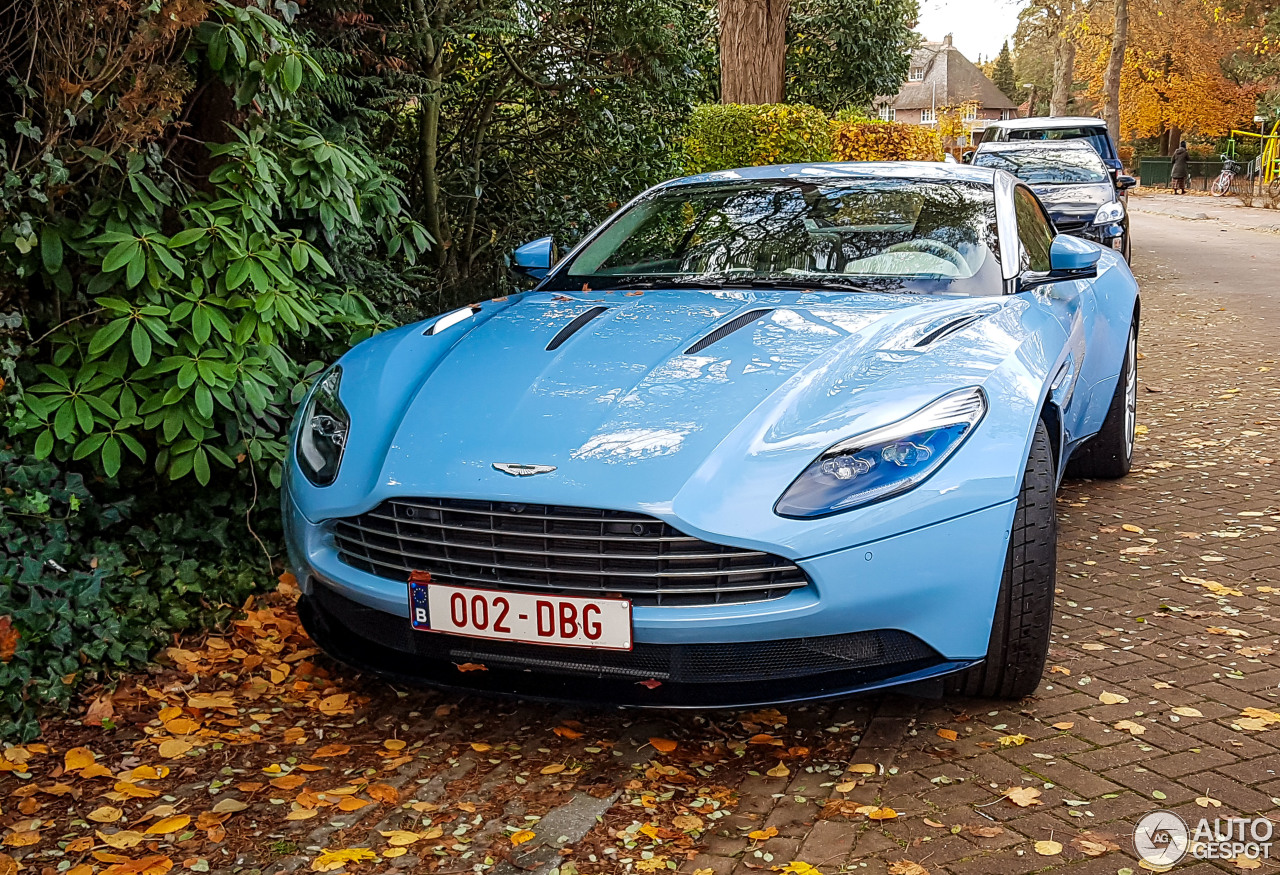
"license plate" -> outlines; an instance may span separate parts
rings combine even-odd
[[[414,629],[469,637],[608,650],[632,650],[631,603],[624,599],[554,596],[459,587],[434,583],[410,582],[411,623]]]

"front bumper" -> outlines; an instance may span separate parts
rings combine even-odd
[[[622,656],[540,645],[501,645],[410,630],[407,585],[358,570],[339,560],[328,526],[306,520],[285,491],[286,532],[292,563],[305,591],[300,610],[312,636],[336,658],[361,668],[406,680],[539,697],[671,706],[752,704],[837,695],[929,678],[976,664],[986,653],[1015,503],[1010,501],[887,538],[846,546],[797,561],[812,583],[779,599],[730,605],[633,607],[633,636],[637,649]],[[459,674],[456,663],[484,663],[490,671]],[[638,683],[651,678],[663,684],[652,691]]]

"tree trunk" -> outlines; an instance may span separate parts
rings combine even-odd
[[[1121,78],[1127,44],[1128,16],[1128,0],[1116,0],[1114,28],[1110,53],[1104,75],[1104,118],[1113,141],[1118,143],[1120,136],[1120,108],[1119,101]]]
[[[721,102],[727,104],[763,104],[783,102],[785,82],[786,26],[790,8],[790,0],[718,0],[719,15],[721,82]]]
[[[1051,96],[1049,113],[1051,117],[1067,116],[1073,81],[1076,46],[1073,40],[1064,34],[1059,34],[1056,40],[1053,75],[1053,86]]]

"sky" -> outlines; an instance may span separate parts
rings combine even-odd
[[[1005,39],[1011,40],[1016,29],[1018,11],[1027,5],[1028,0],[921,0],[919,24],[916,29],[929,41],[939,41],[948,33],[953,34],[953,44],[966,57],[976,63],[980,55],[985,58],[997,55]]]

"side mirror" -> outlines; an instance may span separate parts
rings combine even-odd
[[[974,154],[975,150],[966,150],[962,153],[961,158],[961,162],[967,164],[971,164]]]
[[[511,257],[511,265],[513,269],[522,274],[536,280],[543,280],[557,260],[553,237],[546,236],[527,243],[514,250]]]
[[[1057,234],[1052,241],[1050,249],[1050,270],[1046,272],[1024,272],[1019,279],[1019,287],[1023,290],[1053,283],[1093,278],[1097,276],[1097,265],[1102,251],[1095,245],[1076,237],[1064,234]]]
[[[1121,174],[1116,177],[1116,188],[1120,191],[1125,191],[1136,186],[1137,184],[1137,179],[1133,176]]]

